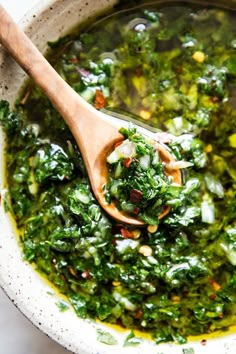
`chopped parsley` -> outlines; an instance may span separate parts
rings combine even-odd
[[[133,119],[165,133],[160,138],[167,142],[177,162],[188,161],[190,166],[182,170],[182,187],[170,183],[150,146],[132,131],[124,132],[129,141],[134,141],[138,149],[139,165],[134,158],[128,168],[119,160],[111,164],[111,178],[106,198],[120,197],[120,208],[140,207],[148,226],[140,229],[117,223],[104,213],[92,193],[80,153],[68,128],[43,93],[30,82],[21,100],[19,99],[12,113],[6,101],[0,102],[0,121],[6,136],[6,170],[7,206],[14,216],[19,230],[20,240],[25,260],[31,263],[64,294],[80,318],[96,318],[104,322],[120,324],[131,331],[125,345],[135,345],[137,341],[132,333],[136,329],[151,333],[156,343],[171,341],[182,343],[187,341],[188,336],[224,330],[235,323],[236,311],[236,203],[236,107],[235,102],[236,88],[235,11],[186,3],[164,5],[151,5],[117,13],[93,25],[86,31],[53,44],[51,62],[63,78],[83,97],[98,108],[127,114]],[[161,205],[149,204],[149,194],[156,193],[146,185],[147,178],[161,189]],[[130,178],[131,191],[122,188],[127,168],[135,174],[142,173],[142,178]],[[111,335],[98,331],[98,340],[112,345],[115,341]],[[165,203],[171,207],[168,215],[157,221],[156,217]],[[156,168],[162,181],[158,185],[153,175]],[[134,202],[122,204],[125,192]],[[192,349],[183,349],[190,353]]]

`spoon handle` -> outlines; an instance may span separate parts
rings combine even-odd
[[[0,40],[5,48],[23,69],[45,93],[59,112],[61,113],[69,126],[73,123],[68,119],[73,118],[73,107],[71,103],[73,97],[76,97],[76,102],[80,99],[82,105],[86,104],[58,74],[34,45],[19,26],[14,21],[3,7],[0,4]],[[70,105],[66,104],[70,101]],[[76,108],[77,110],[77,103]]]
[[[85,164],[89,174],[93,172],[95,164],[99,155],[100,151],[107,147],[107,149],[111,148],[113,142],[117,141],[121,136],[118,132],[118,128],[107,121],[102,113],[98,111],[83,99],[65,82],[48,62],[22,30],[14,21],[3,7],[0,4],[0,41],[5,48],[23,69],[43,91],[48,97],[57,110],[64,119],[73,134],[83,156]]]

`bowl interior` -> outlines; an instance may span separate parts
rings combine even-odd
[[[90,320],[82,320],[78,318],[72,309],[65,312],[60,312],[56,304],[63,299],[51,285],[41,278],[32,266],[22,260],[22,256],[16,235],[15,223],[10,216],[4,212],[3,198],[1,198],[0,213],[0,284],[17,306],[37,327],[71,351],[82,354],[110,354],[112,349],[114,354],[128,353],[143,354],[146,349],[151,354],[179,354],[184,353],[199,354],[205,352],[218,354],[232,354],[236,352],[236,336],[232,334],[209,340],[206,350],[202,346],[200,337],[186,345],[163,344],[157,347],[154,343],[145,339],[139,347],[123,347],[123,342],[129,331],[120,332],[115,329]],[[44,1],[30,11],[21,21],[21,25],[32,40],[44,54],[47,49],[47,41],[53,41],[66,34],[76,26],[111,8],[118,1],[114,0],[70,0]],[[25,74],[1,48],[0,53],[0,96],[10,102],[12,107],[27,77]],[[3,135],[0,131],[0,192],[2,197],[5,193],[4,170],[4,140]],[[97,341],[97,329],[102,329],[113,334],[117,341],[117,345],[110,347]],[[236,1],[231,1],[232,6]]]

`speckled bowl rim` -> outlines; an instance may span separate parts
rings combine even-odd
[[[147,352],[151,354],[211,354],[236,354],[236,337],[235,333],[220,336],[207,340],[207,345],[203,346],[202,341],[208,336],[200,336],[184,345],[166,344],[157,345],[152,341],[145,338],[138,347],[123,347],[124,341],[130,331],[119,331],[88,319],[84,320],[78,318],[72,308],[62,313],[56,304],[63,299],[48,282],[43,279],[22,257],[22,253],[17,240],[15,225],[9,214],[5,213],[2,202],[0,202],[0,285],[12,301],[29,320],[37,327],[50,337],[72,352],[82,354],[111,354],[139,354]],[[54,40],[72,28],[81,17],[83,13],[85,17],[91,16],[105,7],[109,7],[116,3],[116,0],[90,0],[43,0],[25,15],[20,24],[42,52],[45,52],[47,40]],[[7,99],[13,104],[26,76],[10,58],[0,48],[0,97]],[[5,190],[3,174],[4,170],[4,141],[2,132],[0,130],[0,192],[3,200]],[[110,346],[97,341],[97,329],[102,329],[111,333],[117,341],[116,345]]]

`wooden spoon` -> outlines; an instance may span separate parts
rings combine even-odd
[[[0,41],[5,48],[15,60],[43,91],[47,96],[68,125],[77,143],[83,158],[93,191],[99,203],[106,212],[115,219],[125,223],[136,225],[143,225],[143,222],[118,210],[114,203],[108,204],[105,199],[103,188],[107,182],[108,176],[108,170],[106,158],[117,142],[124,138],[119,132],[119,128],[126,123],[121,120],[117,120],[110,117],[108,118],[102,113],[94,108],[83,99],[62,79],[24,33],[17,25],[3,7],[0,4]],[[170,162],[174,160],[173,156],[159,143],[158,146],[161,158],[165,162]],[[179,170],[166,171],[167,175],[171,175],[175,183],[181,184],[181,174]],[[160,218],[164,216],[170,211],[167,207],[159,217]],[[149,135],[147,131],[145,135]]]

